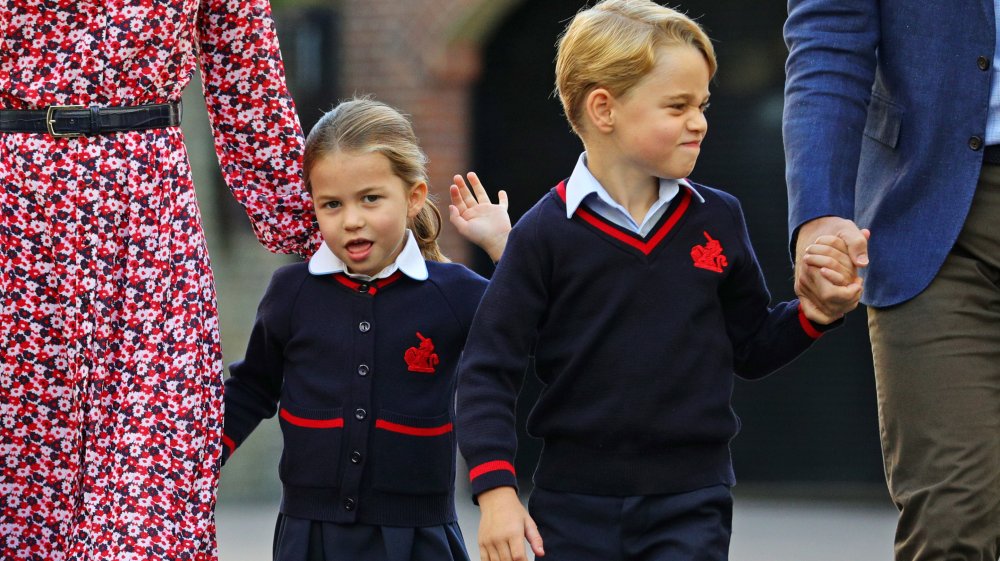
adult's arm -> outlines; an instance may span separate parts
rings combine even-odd
[[[834,235],[846,240],[853,262],[859,266],[867,265],[867,239],[853,222],[855,189],[862,139],[876,66],[876,50],[879,40],[880,18],[878,2],[874,0],[789,0],[784,35],[790,53],[787,60],[783,126],[789,210],[790,247],[798,270],[802,269],[801,258],[804,248],[823,235]],[[796,292],[809,303],[824,301],[818,270],[796,275]]]
[[[237,200],[245,209],[258,239],[272,252],[311,255],[320,242],[311,201],[303,186],[301,171],[303,135],[285,80],[285,75],[268,0],[202,0],[198,16],[199,58],[205,96],[217,153],[224,179]]]

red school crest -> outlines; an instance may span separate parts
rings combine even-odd
[[[434,351],[434,345],[432,339],[425,337],[419,332],[415,334],[420,340],[419,346],[407,349],[404,356],[409,371],[425,373],[435,373],[435,367],[439,362],[439,357]]]
[[[728,261],[726,257],[723,253],[723,248],[721,244],[718,240],[712,238],[708,232],[704,231],[707,242],[703,245],[695,245],[691,250],[691,256],[694,262],[694,266],[700,268],[719,273],[728,265]]]

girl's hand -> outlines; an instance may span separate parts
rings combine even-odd
[[[498,202],[493,204],[475,172],[468,172],[468,177],[471,190],[461,175],[455,175],[450,190],[451,206],[449,204],[450,220],[462,236],[485,250],[494,262],[498,262],[504,250],[511,225],[510,218],[507,212],[508,206],[507,193],[501,189],[498,193]]]
[[[481,509],[481,517],[478,540],[482,561],[527,561],[524,542],[526,538],[537,558],[544,556],[543,542],[535,523],[521,503],[513,487],[499,487],[480,494],[478,498]]]

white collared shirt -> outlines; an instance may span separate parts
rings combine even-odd
[[[996,38],[995,49],[992,58],[990,96],[985,134],[985,141],[986,145],[995,144],[1000,144],[1000,70],[998,66],[1000,62],[1000,0],[994,0],[994,12],[996,27],[995,32]]]
[[[406,243],[395,261],[373,276],[351,273],[342,260],[335,255],[325,242],[309,260],[308,269],[312,275],[326,275],[342,272],[354,279],[365,281],[387,278],[398,270],[407,276],[415,280],[422,281],[428,279],[428,273],[425,261],[412,231],[406,229]]]
[[[687,186],[698,200],[704,202],[703,197],[685,180],[659,178],[659,190],[657,199],[647,212],[641,224],[637,223],[630,214],[622,205],[615,201],[589,170],[586,163],[586,152],[582,152],[572,174],[566,184],[566,196],[567,218],[571,218],[578,207],[586,201],[586,207],[604,218],[621,227],[644,236],[648,234],[667,210],[669,204],[678,193],[681,185]]]

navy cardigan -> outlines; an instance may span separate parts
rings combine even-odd
[[[225,387],[224,458],[244,441],[262,419],[279,412],[284,447],[278,470],[283,486],[282,512],[294,517],[337,522],[405,526],[437,525],[454,520],[455,438],[453,433],[455,370],[486,281],[461,265],[427,262],[429,278],[420,282],[399,274],[370,283],[360,283],[342,274],[316,276],[309,274],[305,262],[278,269],[261,302],[244,361],[233,363]]]
[[[619,496],[681,492],[715,484],[734,484],[729,445],[740,424],[730,405],[734,374],[757,379],[784,365],[809,346],[827,328],[809,323],[794,300],[769,308],[770,297],[749,240],[739,203],[729,194],[697,185],[706,202],[700,202],[684,187],[647,237],[640,237],[581,207],[567,220],[563,183],[543,197],[516,225],[474,321],[460,369],[458,393],[458,435],[461,450],[468,462],[474,495],[498,486],[516,486],[513,462],[516,448],[515,401],[531,353],[544,388],[528,419],[528,432],[545,440],[535,479],[537,486],[556,491]]]

